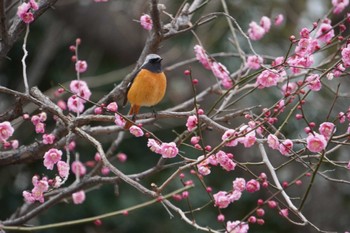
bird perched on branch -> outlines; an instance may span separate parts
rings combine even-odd
[[[144,62],[136,74],[129,83],[127,87],[126,95],[124,99],[124,106],[128,100],[131,105],[128,115],[133,115],[132,119],[134,122],[139,111],[141,106],[153,106],[159,103],[163,98],[165,94],[166,88],[166,77],[162,69],[161,63],[162,59],[159,55],[155,54],[150,54],[146,56],[146,57]],[[132,126],[132,122],[126,122],[124,128],[128,129]]]

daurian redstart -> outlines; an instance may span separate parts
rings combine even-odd
[[[166,88],[166,77],[162,69],[161,63],[162,59],[159,55],[155,54],[150,54],[146,56],[146,57],[144,62],[137,73],[132,79],[128,85],[126,95],[127,98],[124,99],[124,106],[127,100],[130,102],[131,106],[128,114],[133,116],[133,122],[137,116],[136,115],[139,111],[141,106],[153,106],[159,103],[163,98],[165,94]],[[129,129],[133,124],[129,122],[126,122],[124,129]]]

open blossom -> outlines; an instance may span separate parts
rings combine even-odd
[[[237,191],[242,192],[246,189],[246,182],[244,178],[236,178],[233,182],[233,189]]]
[[[73,112],[78,113],[79,113],[83,112],[84,108],[84,100],[83,100],[80,98],[74,95],[74,96],[69,97],[67,103],[68,109]]]
[[[8,138],[12,136],[14,132],[14,128],[11,126],[10,122],[6,121],[5,121],[1,123],[0,124],[0,141],[4,141],[3,142],[7,140]]]
[[[350,44],[348,44],[347,47],[343,48],[341,52],[342,59],[342,63],[343,62],[345,67],[349,67],[350,65]]]
[[[117,112],[118,108],[118,106],[116,102],[112,102],[107,105],[107,110],[111,112]]]
[[[80,60],[76,61],[75,65],[75,69],[78,73],[82,73],[86,72],[86,71],[88,67],[88,65],[86,61],[84,60]]]
[[[316,133],[309,135],[306,140],[307,144],[307,148],[312,152],[314,152],[316,153],[321,151],[324,150],[327,144],[327,142],[324,136],[320,134]]]
[[[207,175],[209,175],[211,171],[210,168],[209,164],[209,160],[208,159],[204,159],[205,157],[206,156],[202,155],[197,158],[197,161],[201,161],[201,162],[197,164],[197,168],[199,173],[204,176]]]
[[[255,180],[256,179],[253,179],[249,180],[246,184],[246,188],[247,192],[255,192],[260,190],[260,185],[259,181]]]
[[[298,87],[296,83],[294,82],[289,82],[287,83],[283,85],[282,85],[281,89],[283,94],[286,95],[287,93],[291,94],[295,92],[296,91]]]
[[[40,181],[38,176],[33,176],[32,181],[32,183],[34,187],[31,192],[25,191],[23,192],[23,196],[26,202],[29,203],[33,203],[36,201],[40,201],[38,202],[43,203],[44,201],[44,192],[48,191],[49,185],[46,177],[43,177]]]
[[[38,9],[36,4],[35,1],[32,0],[28,3],[24,2],[18,7],[17,12],[17,16],[22,19],[23,22],[27,24],[28,24],[34,21],[34,16],[32,12],[31,13],[31,9],[36,10]],[[34,5],[34,9],[33,7]]]
[[[78,95],[79,96],[83,98],[82,100],[81,98],[82,103],[85,103],[87,99],[88,100],[89,100],[91,96],[91,92],[86,82],[81,80],[72,80],[70,84],[70,89],[73,93]]]
[[[255,21],[253,21],[249,24],[248,35],[251,40],[260,40],[265,34],[265,30],[262,26],[258,25]]]
[[[316,37],[321,41],[327,43],[329,43],[332,39],[335,36],[334,31],[331,25],[330,24],[330,20],[326,20],[328,21],[322,23],[320,26],[320,28],[316,34]]]
[[[333,11],[334,14],[338,14],[342,12],[348,5],[349,4],[349,0],[332,0],[332,4],[334,8]]]
[[[213,197],[215,201],[215,206],[217,206],[219,208],[227,208],[227,206],[231,203],[228,193],[225,191],[219,191],[219,192],[213,195]]]
[[[69,172],[70,168],[68,164],[66,162],[62,161],[58,161],[57,165],[57,169],[60,177],[65,178],[69,175]]]
[[[86,168],[84,164],[79,161],[74,161],[71,165],[72,172],[77,175],[82,176],[84,176],[86,173]]]
[[[197,125],[198,124],[198,120],[196,115],[191,115],[193,116],[189,116],[187,120],[186,125],[188,131],[193,131]]]
[[[229,72],[225,66],[221,63],[220,62],[216,62],[214,61],[211,66],[212,71],[214,75],[215,76],[221,80],[230,79]]]
[[[152,17],[151,19],[150,15],[146,14],[143,14],[140,18],[140,23],[141,25],[144,29],[149,31],[152,30],[153,24]]]
[[[239,221],[228,221],[226,227],[226,232],[224,233],[248,233],[249,227],[249,225],[247,223]]]
[[[115,121],[114,121],[117,126],[124,127],[125,123],[125,119],[120,116],[121,115],[115,114]]]
[[[228,140],[226,144],[225,145],[225,146],[232,147],[236,146],[238,143],[238,142],[237,138],[233,138],[238,135],[237,134],[235,130],[231,129],[230,129],[226,131],[225,132],[222,137],[222,139],[223,141]]]
[[[171,158],[175,157],[178,153],[179,151],[175,143],[173,142],[169,142],[171,143],[162,143],[160,147],[160,154],[161,154],[163,158]]]
[[[82,190],[77,192],[76,192],[72,194],[72,199],[74,204],[80,204],[84,202],[86,197],[85,194],[86,193]]]
[[[230,171],[235,169],[236,165],[236,163],[232,161],[232,160],[228,155],[228,154],[223,151],[218,151],[215,155],[217,162],[219,163],[221,167],[227,171]]]
[[[268,16],[263,16],[260,21],[260,25],[265,31],[265,33],[269,32],[269,31],[271,27],[271,22],[270,18],[266,17]]]
[[[279,149],[279,144],[280,144],[278,139],[277,136],[276,136],[273,134],[269,134],[267,138],[268,146],[271,148],[277,150],[275,149]]]
[[[129,128],[129,132],[136,137],[142,137],[144,134],[143,130],[139,127],[135,125],[133,125]]]
[[[334,133],[335,129],[335,125],[331,122],[326,122],[322,123],[319,127],[319,130],[320,134],[324,136],[326,140],[329,140],[333,133]]]
[[[55,139],[55,135],[51,134],[44,134],[43,137],[43,144],[53,144],[53,143]]]
[[[159,143],[155,140],[151,138],[149,138],[148,141],[147,145],[150,149],[152,151],[159,154],[161,153],[161,148]]]
[[[251,69],[256,70],[260,68],[262,63],[263,63],[263,58],[259,56],[253,55],[249,56],[248,55],[247,62],[247,67]]]
[[[194,48],[195,54],[197,59],[204,67],[205,68],[209,70],[211,69],[211,63],[212,63],[209,57],[203,47],[199,45],[195,45]]]
[[[52,170],[54,165],[59,161],[61,160],[62,155],[62,151],[54,148],[52,148],[44,154],[44,165],[47,169]]]
[[[258,87],[259,88],[263,88],[267,87],[276,86],[277,84],[281,79],[281,77],[277,70],[271,69],[273,70],[265,70],[257,77],[256,84]]]
[[[319,91],[322,87],[321,81],[320,80],[320,76],[317,74],[313,74],[311,75],[306,78],[306,82],[308,83],[308,88],[313,91]]]
[[[279,146],[279,150],[282,155],[287,155],[291,154],[292,151],[291,151],[293,147],[293,142],[289,139],[287,139],[282,142],[281,142]]]

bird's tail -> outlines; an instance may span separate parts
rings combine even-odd
[[[130,108],[128,115],[132,115],[132,120],[134,121],[135,119],[136,113],[137,115],[140,109],[140,106],[136,105],[132,105]],[[124,127],[124,129],[129,129],[133,124],[131,122],[127,121]]]

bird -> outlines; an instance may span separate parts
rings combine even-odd
[[[160,102],[163,98],[166,92],[167,80],[166,76],[163,71],[161,63],[162,59],[159,55],[155,54],[148,54],[146,57],[144,62],[131,80],[128,84],[125,96],[123,105],[125,106],[128,100],[131,106],[128,115],[132,115],[132,119],[134,122],[139,111],[142,106],[152,107]],[[127,121],[123,129],[129,129],[133,125],[131,122]]]

